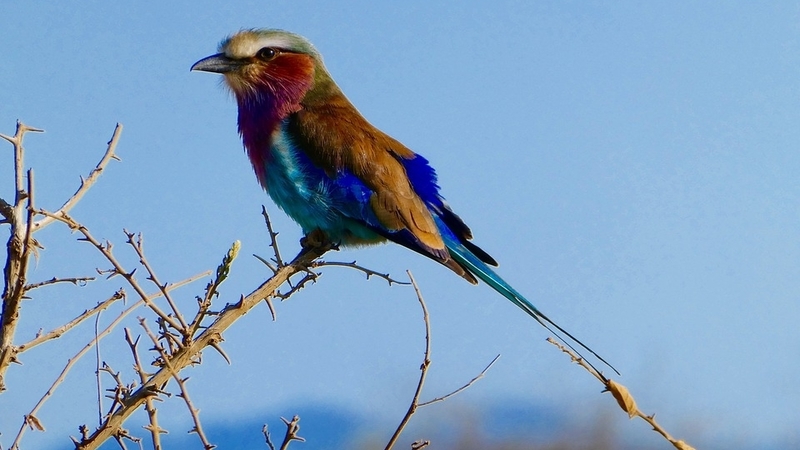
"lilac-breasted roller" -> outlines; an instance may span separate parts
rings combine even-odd
[[[218,53],[198,61],[190,69],[223,74],[238,103],[238,129],[258,180],[276,204],[301,226],[305,234],[322,232],[332,242],[345,246],[353,246],[392,241],[439,262],[473,284],[482,280],[546,327],[551,325],[604,362],[602,358],[552,321],[490,268],[498,264],[491,256],[471,242],[472,233],[459,216],[454,213],[439,192],[436,173],[427,160],[369,123],[346,98],[324,66],[321,55],[308,40],[297,34],[271,29],[243,30],[222,41]]]

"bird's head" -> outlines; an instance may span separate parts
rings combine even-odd
[[[200,60],[193,65],[191,70],[219,73],[224,75],[226,84],[235,95],[240,104],[269,102],[284,114],[298,108],[300,102],[309,91],[316,87],[321,88],[332,83],[323,65],[321,56],[311,43],[302,36],[281,30],[267,29],[242,30],[224,40],[219,44],[218,53]]]

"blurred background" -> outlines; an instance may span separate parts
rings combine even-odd
[[[800,2],[696,2],[496,1],[374,3],[369,1],[175,2],[5,3],[0,34],[0,132],[11,136],[17,119],[47,132],[26,137],[26,166],[35,168],[37,205],[56,210],[100,158],[117,122],[125,125],[115,161],[72,214],[97,236],[114,242],[116,255],[132,269],[137,259],[124,245],[123,227],[144,234],[147,255],[162,281],[177,281],[216,266],[234,239],[242,240],[242,252],[222,290],[221,305],[253,290],[269,273],[251,254],[271,255],[260,209],[268,206],[286,256],[296,253],[301,230],[274,207],[256,182],[236,132],[236,105],[214,74],[188,72],[194,61],[217,52],[218,41],[244,27],[276,27],[300,33],[314,42],[340,87],[371,122],[432,161],[448,201],[473,229],[476,242],[501,262],[500,273],[547,314],[614,364],[644,412],[653,414],[675,436],[699,448],[774,449],[799,446],[800,281],[800,152]],[[274,324],[266,307],[258,307],[224,335],[231,366],[213,352],[204,352],[203,365],[184,371],[210,440],[223,448],[265,448],[260,426],[268,422],[275,438],[284,435],[279,417],[300,414],[304,449],[383,447],[409,406],[424,351],[424,328],[413,290],[345,269],[325,268],[320,281],[278,307]],[[478,374],[498,354],[503,355],[485,377],[457,397],[419,410],[396,448],[407,448],[416,438],[433,440],[431,448],[488,449],[672,448],[642,421],[630,421],[595,380],[544,340],[548,334],[518,309],[485,286],[474,287],[434,263],[395,245],[330,253],[328,260],[352,261],[402,279],[412,269],[431,311],[433,359],[422,400],[446,394]],[[27,413],[74,353],[94,335],[89,322],[59,340],[28,353],[8,373],[9,390],[0,396],[0,444],[7,449]],[[94,355],[82,359],[38,416],[48,431],[27,433],[23,448],[70,449],[79,424],[97,425]],[[116,279],[79,288],[62,286],[41,290],[22,308],[21,343],[102,301],[124,284]],[[45,247],[31,271],[31,281],[90,274],[108,264],[64,227],[53,225],[37,236]],[[160,405],[166,448],[199,448],[182,401],[174,397]],[[134,380],[121,327],[101,343],[101,358]],[[0,198],[13,198],[11,145],[0,149]],[[192,308],[204,281],[175,293],[186,308]],[[148,439],[143,413],[126,422],[132,434]],[[120,306],[100,317],[101,328],[115,318]],[[124,325],[141,334],[133,316]]]

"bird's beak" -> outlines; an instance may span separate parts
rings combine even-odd
[[[191,67],[190,71],[203,71],[217,73],[226,73],[235,70],[245,64],[247,64],[243,61],[234,59],[228,57],[223,53],[219,53],[202,59],[198,61]]]

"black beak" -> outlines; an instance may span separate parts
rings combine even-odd
[[[223,53],[220,53],[204,58],[198,61],[191,67],[190,71],[203,71],[217,73],[225,73],[233,71],[246,64],[245,61],[233,59],[228,57]]]

